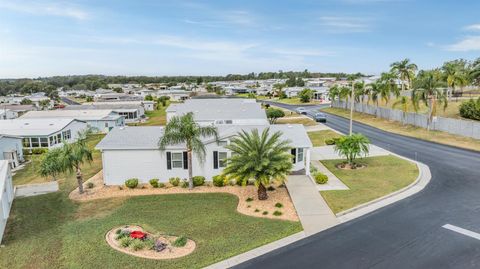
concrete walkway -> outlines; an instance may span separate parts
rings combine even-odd
[[[304,229],[304,231],[307,236],[327,229],[338,224],[339,222],[318,191],[316,186],[308,176],[304,175],[292,175],[287,178],[286,185],[298,215]]]
[[[318,191],[339,190],[349,190],[349,188],[319,161],[311,161],[312,165],[320,172],[324,174],[328,177],[328,179],[327,183],[323,184],[316,184],[317,188]]]

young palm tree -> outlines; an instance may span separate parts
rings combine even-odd
[[[405,124],[406,115],[409,109],[409,105],[411,102],[408,97],[404,96],[401,96],[397,101],[392,104],[392,108],[395,108],[400,106],[403,113],[402,116],[402,123]]]
[[[396,62],[392,63],[391,66],[391,72],[395,74],[397,78],[398,78],[402,81],[401,88],[403,92],[403,90],[407,90],[410,88],[411,82],[413,79],[418,68],[416,64],[412,63],[407,57],[406,59]]]
[[[293,166],[292,161],[292,157],[290,153],[290,146],[288,140],[281,140],[282,132],[277,132],[271,135],[267,127],[260,135],[256,128],[250,133],[243,131],[239,133],[237,138],[236,136],[226,148],[232,151],[232,156],[228,161],[227,167],[223,171],[226,176],[230,176],[245,183],[250,179],[254,179],[255,183],[258,188],[258,200],[264,200],[268,199],[267,191],[265,186],[275,179],[284,180],[286,176],[291,170]]]
[[[334,148],[335,152],[339,153],[340,156],[344,156],[346,158],[350,168],[354,169],[356,167],[355,160],[360,156],[366,156],[369,151],[369,146],[370,142],[368,138],[358,132],[357,134],[353,134],[346,136],[341,137],[336,143]]]
[[[169,145],[185,144],[187,151],[187,157],[189,181],[189,189],[193,189],[192,157],[194,152],[199,157],[200,161],[203,161],[206,154],[205,146],[201,139],[206,138],[213,137],[218,140],[217,128],[213,126],[201,126],[196,122],[194,120],[194,116],[192,112],[186,114],[181,116],[174,116],[167,124],[164,130],[164,134],[158,143],[159,147],[163,152],[168,144]]]
[[[444,74],[444,77],[446,81],[447,85],[450,89],[450,93],[448,97],[450,98],[451,94],[455,93],[457,87],[463,88],[463,87],[467,85],[468,81],[468,74],[466,73],[465,66],[465,62],[462,67],[462,62],[454,61],[450,61],[452,62],[447,62],[442,66],[442,70]]]
[[[43,157],[40,166],[39,171],[41,176],[45,177],[52,176],[53,180],[55,181],[57,180],[57,176],[65,170],[62,164],[62,148],[56,148],[49,150]]]
[[[423,102],[428,108],[428,113],[427,130],[430,130],[433,118],[436,114],[437,108],[437,104],[443,104],[444,109],[447,107],[448,103],[447,99],[443,92],[443,90],[439,88],[440,83],[438,79],[436,74],[432,71],[426,71],[418,81],[418,87],[412,91],[411,99],[414,107],[415,111],[418,111],[419,106],[419,102]]]
[[[83,195],[83,177],[81,169],[81,165],[87,162],[93,161],[92,152],[88,147],[86,143],[86,134],[79,134],[79,138],[77,142],[71,143],[65,143],[61,149],[61,154],[60,159],[62,162],[61,166],[66,170],[76,173],[77,182],[79,186],[79,193]]]

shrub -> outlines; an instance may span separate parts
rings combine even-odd
[[[166,187],[165,183],[160,182],[159,184],[158,182],[158,187],[161,188],[165,188]]]
[[[193,180],[193,185],[196,186],[200,186],[204,185],[205,181],[205,177],[201,176],[195,176],[191,179]]]
[[[130,246],[130,245],[132,242],[134,240],[129,237],[125,237],[121,238],[119,243],[121,244],[119,245],[125,248],[129,246]]]
[[[268,211],[264,211],[263,210],[262,215],[268,215]]]
[[[92,189],[94,187],[94,183],[92,182],[87,182],[87,188]]]
[[[130,235],[130,231],[126,230],[124,230],[118,229],[121,231],[116,235],[115,239],[118,240],[123,239],[121,238],[129,237]]]
[[[324,141],[326,145],[335,145],[336,141],[333,139],[325,139]]]
[[[186,245],[187,241],[188,240],[186,236],[181,236],[179,237],[171,244],[175,247],[182,247]]]
[[[255,209],[254,212],[260,212],[260,210],[259,209]]]
[[[185,179],[184,178],[181,182],[180,186],[183,188],[187,188],[189,185],[188,181]]]
[[[275,207],[280,208],[284,207],[283,206],[283,204],[281,203],[277,203],[276,202]]]
[[[132,179],[127,179],[125,182],[125,186],[131,189],[133,189],[137,187],[138,185],[138,179],[136,178],[130,178]]]
[[[154,248],[156,240],[154,238],[150,237],[146,238],[143,242],[146,249],[150,249],[149,250]]]
[[[462,103],[459,108],[459,110],[461,117],[476,120],[480,120],[480,96],[477,100],[471,99]]]
[[[233,185],[237,184],[237,180],[233,179],[230,179],[228,182],[230,186],[235,186]]]
[[[115,232],[116,234],[120,234],[122,230],[121,229],[117,229]]]
[[[173,177],[169,179],[169,183],[174,186],[178,186],[180,182],[180,178],[178,177]]]
[[[159,186],[159,179],[151,179],[149,182],[152,187],[154,188],[158,188]]]
[[[222,175],[217,175],[212,178],[213,185],[217,187],[221,187],[225,186],[226,181],[226,177]]]
[[[267,191],[275,191],[275,187],[272,186],[268,186],[270,187],[267,187]]]
[[[48,150],[48,148],[35,148],[31,149],[23,149],[23,154],[26,155],[38,155],[46,153]]]
[[[318,170],[314,165],[310,165],[310,173],[313,174],[317,172]]]
[[[282,214],[282,212],[278,211],[274,211],[273,214],[275,216],[281,216]]]
[[[250,202],[253,201],[253,198],[249,197],[246,199],[246,202]]]
[[[314,178],[316,183],[319,184],[324,184],[328,182],[328,176],[327,176],[324,174],[320,172],[318,172],[314,174]]]
[[[130,248],[131,246],[132,250],[137,251],[142,249],[145,248],[145,245],[143,241],[139,239],[133,239],[131,243],[130,244]]]

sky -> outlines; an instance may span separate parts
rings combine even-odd
[[[434,68],[445,61],[460,58],[471,60],[480,56],[480,1],[388,0],[253,0],[230,1],[138,0],[133,1],[113,0],[76,0],[64,1],[42,0],[0,0],[0,78],[14,78],[65,75],[100,74],[109,75],[144,75],[151,76],[174,75],[225,75],[231,73],[243,74],[251,72],[302,70],[307,69],[311,72],[360,72],[368,74],[376,74],[389,69],[390,63],[408,57],[422,69]]]

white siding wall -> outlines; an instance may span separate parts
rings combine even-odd
[[[10,211],[14,196],[13,189],[12,179],[9,167],[7,161],[0,161],[0,242],[2,241],[3,235],[6,225],[7,221]]]
[[[162,182],[167,182],[170,177],[188,178],[188,169],[178,168],[167,169],[166,151],[175,152],[183,152],[183,150],[167,150],[163,152],[159,150],[104,150],[102,155],[104,179],[105,185],[123,185],[126,179],[133,178],[138,178],[142,183],[146,183],[153,178],[158,178]],[[214,176],[220,174],[223,170],[222,168],[214,169],[213,156],[213,151],[225,152],[226,150],[221,146],[219,146],[215,143],[205,145],[207,153],[202,164],[194,154],[193,163],[193,176],[204,176],[208,181]],[[299,162],[294,165],[294,172],[304,168],[304,162]],[[230,157],[230,152],[227,156]]]
[[[10,152],[16,150],[20,161],[23,161],[23,152],[22,139],[20,138],[4,137],[0,137],[0,160],[4,159],[3,153],[6,152]]]

